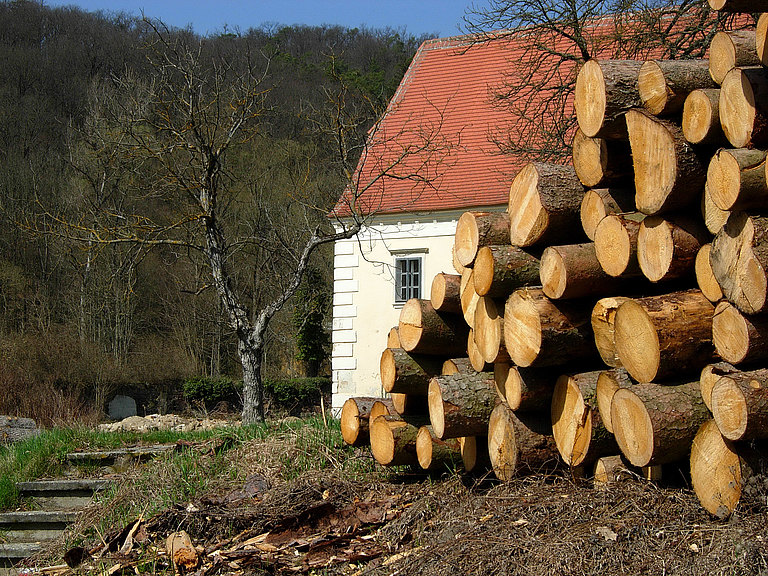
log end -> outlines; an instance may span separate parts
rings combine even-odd
[[[398,332],[402,348],[407,351],[413,351],[418,345],[421,340],[423,332],[422,315],[421,305],[419,299],[410,299],[405,304],[401,310],[398,327]]]
[[[644,219],[640,226],[637,242],[637,257],[640,268],[646,278],[653,282],[657,282],[665,278],[670,270],[675,254],[675,247],[672,227],[664,218],[657,216],[651,216]]]
[[[392,465],[395,458],[395,441],[390,422],[383,416],[379,416],[372,421],[370,427],[371,450],[375,460],[380,464],[384,466]]]
[[[427,470],[431,467],[432,463],[433,446],[432,433],[429,427],[423,426],[419,428],[416,441],[416,452],[419,464],[423,470]]]
[[[397,368],[396,363],[392,349],[387,348],[381,353],[380,364],[380,376],[383,389],[387,392],[392,392],[397,375]]]
[[[596,256],[601,267],[609,276],[618,277],[625,273],[629,267],[635,252],[630,235],[619,216],[615,215],[606,215],[596,227],[595,236],[595,244]]]
[[[621,304],[617,310],[614,322],[614,335],[617,352],[623,366],[638,382],[652,382],[656,376],[660,363],[660,350],[658,334],[653,322],[643,307],[634,300],[628,300]]]
[[[576,174],[581,183],[586,187],[591,188],[599,185],[605,177],[608,156],[607,145],[604,139],[587,137],[584,133],[577,129],[572,144],[572,151],[573,163]]]
[[[475,263],[473,271],[473,279],[475,292],[480,296],[484,296],[490,291],[494,277],[495,265],[492,249],[486,246],[479,249],[475,259]]]
[[[499,480],[508,481],[514,476],[517,469],[518,446],[516,441],[514,427],[510,419],[509,409],[500,403],[491,414],[488,427],[488,450],[494,473]]]
[[[510,357],[517,366],[526,367],[531,366],[538,357],[541,351],[542,337],[542,330],[539,312],[527,288],[514,291],[507,301],[505,309],[504,324],[504,341]]]
[[[741,440],[746,432],[749,415],[746,400],[743,393],[737,384],[730,377],[724,376],[717,380],[711,392],[711,398],[712,414],[720,432],[726,439],[734,441]],[[759,382],[753,381],[749,385],[760,387]]]
[[[615,438],[622,452],[631,464],[640,467],[649,465],[653,456],[654,440],[654,434],[652,422],[647,410],[641,399],[629,389],[620,389],[615,392],[611,405],[611,418]]]
[[[711,244],[705,244],[698,252],[695,261],[695,273],[698,286],[704,296],[711,302],[717,302],[723,298],[723,292],[712,271],[710,260]]]
[[[534,163],[528,163],[517,175],[512,182],[509,195],[510,241],[512,245],[524,247],[533,245],[539,240],[546,230],[549,222],[549,216],[540,199],[538,193],[539,174]]]
[[[768,13],[763,13],[758,20],[756,31],[756,49],[758,58],[763,66],[768,66]]]
[[[548,297],[554,299],[561,298],[565,292],[567,284],[567,273],[566,266],[561,254],[556,247],[547,247],[542,254],[540,262],[540,278],[544,294]]]
[[[725,136],[732,145],[737,148],[747,147],[751,143],[756,114],[755,95],[749,81],[742,70],[737,67],[728,72],[722,82],[719,105],[721,123]]]
[[[663,72],[657,62],[650,60],[643,63],[638,74],[638,92],[643,106],[651,113],[655,115],[659,115],[663,113],[667,105],[669,98],[666,80]]]
[[[710,420],[701,425],[693,441],[690,459],[691,480],[694,491],[703,507],[712,514],[722,519],[727,518],[735,509],[741,497],[742,474],[740,459],[731,442],[723,438],[714,420]]]
[[[736,66],[736,49],[732,40],[727,32],[721,31],[715,34],[710,44],[709,72],[711,77],[715,83],[722,84],[726,74]]]
[[[688,96],[685,101],[683,108],[682,124],[683,134],[686,140],[693,144],[698,144],[703,143],[712,137],[712,127],[719,125],[719,116],[711,99],[704,90],[693,90]],[[717,134],[721,134],[718,130]]]
[[[360,421],[360,413],[356,402],[354,398],[350,398],[343,404],[340,416],[340,424],[342,437],[345,443],[353,446],[357,444],[361,428]]]
[[[602,70],[597,60],[589,60],[581,68],[577,76],[574,99],[578,126],[587,137],[596,137],[603,125],[605,117],[606,101],[605,82]]]
[[[458,220],[454,240],[454,247],[455,255],[461,265],[468,266],[472,264],[477,253],[479,241],[479,232],[474,212],[464,212]]]
[[[445,417],[444,404],[440,387],[437,378],[432,378],[430,382],[428,390],[428,403],[430,422],[434,433],[437,438],[442,438],[445,431]]]
[[[744,361],[749,351],[749,331],[746,319],[731,302],[723,301],[716,306],[713,321],[713,331],[712,336],[716,351],[726,362],[737,364]]]
[[[572,377],[568,375],[563,375],[558,378],[554,390],[551,407],[551,416],[553,436],[559,453],[565,463],[573,467],[578,466],[583,462],[587,454],[591,438],[592,412],[585,404],[580,390]]]

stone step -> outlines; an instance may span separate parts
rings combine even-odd
[[[138,446],[119,449],[84,452],[75,452],[66,454],[66,460],[71,464],[84,464],[89,463],[107,465],[123,459],[135,459],[144,460],[154,458],[174,450],[177,444],[155,444],[157,445]]]
[[[35,507],[49,510],[63,510],[83,508],[91,502],[94,493],[104,489],[112,482],[106,479],[59,479],[57,480],[42,480],[27,482],[22,482],[15,484],[22,498],[33,499]]]
[[[18,511],[0,513],[0,532],[5,543],[31,543],[52,540],[58,537],[68,525],[76,520],[78,512],[74,511]]]
[[[19,568],[15,567],[18,563],[40,551],[42,546],[38,543],[10,543],[0,542],[0,576],[18,576],[20,572]]]

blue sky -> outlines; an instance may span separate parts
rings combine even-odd
[[[415,35],[451,36],[461,33],[460,26],[466,9],[474,3],[470,0],[188,0],[44,0],[48,6],[75,5],[89,11],[123,11],[137,15],[143,11],[147,16],[158,18],[171,26],[184,27],[191,24],[195,31],[203,34],[222,31],[225,25],[232,29],[238,28],[244,30],[266,23],[319,25],[324,24],[338,24],[346,27],[405,28],[408,33]],[[474,5],[481,6],[486,3],[482,0],[475,0]]]

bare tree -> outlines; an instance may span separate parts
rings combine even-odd
[[[502,151],[529,159],[545,159],[561,162],[568,157],[576,123],[572,100],[578,68],[590,58],[631,59],[659,58],[664,59],[703,58],[714,34],[724,26],[743,25],[744,21],[710,10],[707,0],[491,0],[482,7],[473,6],[464,18],[465,28],[482,42],[493,41],[510,42],[510,67],[506,82],[493,94],[496,102],[510,111],[511,122],[493,136]]]

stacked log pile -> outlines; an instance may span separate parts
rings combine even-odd
[[[370,422],[372,399],[352,398],[341,428],[359,428],[352,442],[369,435],[374,456],[382,464],[412,464],[431,469],[462,461],[469,470],[487,460],[500,480],[565,464],[580,473],[585,467],[601,483],[638,475],[657,480],[662,466],[689,462],[692,485],[704,508],[719,516],[728,516],[748,491],[749,479],[765,472],[768,454],[758,443],[768,437],[768,118],[768,14],[763,14],[756,31],[719,32],[713,41],[709,60],[661,61],[587,61],[578,73],[574,103],[579,127],[574,138],[572,164],[529,163],[513,178],[507,212],[468,212],[458,220],[454,248],[456,273],[441,273],[433,280],[430,300],[411,300],[403,307],[397,332],[400,343],[383,350],[381,372],[384,389],[408,399],[397,409],[391,408]],[[720,10],[755,9],[752,3],[718,0]]]

